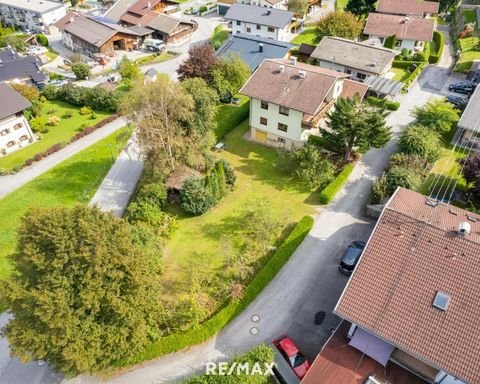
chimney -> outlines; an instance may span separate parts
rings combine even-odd
[[[292,56],[291,55],[290,60],[291,65],[295,66],[297,62],[297,57],[293,56]]]
[[[147,2],[147,8],[151,8],[151,2]]]
[[[284,73],[285,69],[285,66],[284,65],[280,65],[279,67],[279,71],[280,73]]]
[[[268,9],[267,11],[267,15],[271,15],[271,9]]]
[[[69,22],[72,23],[74,22],[74,18],[75,17],[71,16]]]
[[[471,225],[467,222],[461,222],[459,225],[458,232],[459,236],[464,237],[465,237],[470,234],[471,230]]]
[[[264,44],[263,43],[259,43],[258,48],[259,48],[259,52],[262,53],[264,48]]]
[[[408,23],[408,22],[410,19],[407,15],[404,20],[404,23]]]
[[[299,78],[304,79],[305,79],[306,75],[306,71],[302,70],[299,70],[298,74]]]

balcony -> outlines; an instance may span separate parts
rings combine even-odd
[[[327,103],[323,103],[323,104],[319,110],[319,112],[315,115],[304,114],[303,117],[302,122],[302,126],[301,124],[302,129],[312,129],[317,128],[322,118],[331,110],[337,100],[333,99],[331,101]]]

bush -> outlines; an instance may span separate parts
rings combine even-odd
[[[155,205],[160,208],[164,208],[166,204],[167,198],[167,190],[165,184],[161,182],[156,182],[154,183],[148,183],[141,186],[138,191],[136,197],[138,200],[147,201]]]
[[[180,194],[181,207],[188,213],[195,215],[200,215],[204,213],[214,206],[215,202],[215,198],[206,184],[204,179],[199,177],[190,177],[185,182],[182,190]]]
[[[119,102],[119,94],[115,91],[109,91],[98,87],[92,88],[80,87],[73,84],[67,84],[56,91],[56,98],[59,100],[64,101],[70,104],[81,107],[86,106],[92,109],[112,112],[116,112]]]
[[[90,70],[89,66],[85,63],[81,62],[74,62],[72,66],[72,71],[75,75],[77,80],[83,80],[87,78],[90,74]]]
[[[440,137],[438,133],[422,125],[410,125],[402,134],[399,141],[400,150],[406,154],[416,155],[426,159],[430,162],[433,162],[438,159],[442,146]]]
[[[54,85],[50,84],[49,84],[47,85],[46,85],[42,92],[42,96],[43,96],[48,100],[55,100],[57,96],[57,89]]]
[[[370,203],[373,204],[380,204],[382,200],[389,197],[390,195],[387,182],[385,176],[383,176],[377,180],[373,182],[372,187],[370,198]]]
[[[236,181],[237,177],[234,169],[228,161],[224,159],[220,159],[218,162],[222,164],[224,172],[226,185],[227,184],[232,190],[234,188]]]
[[[398,166],[392,166],[387,173],[385,177],[388,190],[390,194],[394,192],[398,186],[415,191],[419,191],[423,183],[424,179],[420,173],[415,169]]]
[[[385,39],[384,46],[386,48],[393,49],[395,47],[396,41],[396,37],[395,35],[391,35]]]
[[[49,43],[48,38],[43,34],[37,34],[36,37],[36,41],[41,45],[45,47],[48,47]]]
[[[199,7],[199,13],[203,13],[207,11],[208,10],[207,6],[203,5]]]
[[[401,103],[397,102],[391,101],[372,96],[368,96],[370,97],[367,97],[367,103],[373,106],[379,107],[381,108],[385,108],[388,110],[394,111],[399,109]]]
[[[355,165],[352,163],[348,163],[343,169],[335,178],[332,182],[331,182],[321,191],[320,196],[320,204],[329,204],[335,197],[347,180],[353,170]]]
[[[46,124],[49,126],[56,126],[60,123],[61,119],[57,116],[53,116],[49,117]]]
[[[405,90],[409,88],[409,87],[417,77],[423,69],[426,64],[427,63],[420,63],[417,67],[403,82],[404,84],[403,89]]]
[[[209,319],[198,326],[181,332],[168,335],[153,343],[146,348],[145,351],[131,359],[120,361],[115,366],[124,366],[130,364],[135,364],[162,356],[205,341],[216,334],[246,308],[269,283],[274,278],[305,238],[313,226],[313,218],[310,216],[305,216],[299,222],[273,255],[245,289],[245,293],[241,300],[230,303]]]
[[[33,132],[38,133],[46,133],[48,132],[48,128],[46,128],[47,121],[45,117],[38,116],[29,121],[30,125],[30,126]]]
[[[394,60],[393,63],[392,67],[397,68],[407,69],[413,64],[418,66],[422,63],[418,61],[406,60],[408,61]]]
[[[157,236],[168,238],[173,231],[178,227],[175,217],[161,210],[159,206],[149,201],[139,200],[129,204],[127,211],[127,218],[129,222],[133,224],[144,223],[151,227],[153,229]]]
[[[80,115],[84,115],[91,114],[93,112],[91,108],[86,106],[82,106],[84,107],[81,107],[79,111]]]
[[[385,107],[387,110],[394,111],[398,110],[400,106],[400,103],[398,102],[390,101],[386,101],[385,103]]]
[[[438,31],[434,31],[433,37],[433,41],[434,41],[437,48],[437,50],[435,51],[430,53],[429,62],[433,64],[434,64],[438,63],[442,55],[444,47],[444,37],[442,33]]]
[[[96,113],[92,111],[91,116],[90,114],[90,119],[93,120],[95,120],[97,117]]]
[[[73,111],[71,110],[67,110],[62,116],[62,118],[67,119],[72,118],[73,116]]]

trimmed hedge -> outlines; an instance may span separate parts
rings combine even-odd
[[[393,49],[396,43],[396,36],[394,35],[390,35],[392,36],[387,37],[385,41],[384,46],[386,48]]]
[[[367,103],[373,106],[382,107],[386,108],[387,110],[394,111],[398,110],[400,106],[400,103],[379,98],[373,96],[369,96],[368,98],[367,96]]]
[[[320,193],[320,204],[329,204],[334,198],[339,191],[345,183],[352,172],[354,168],[355,164],[353,163],[348,163],[344,168],[335,178],[332,182],[327,185]]]
[[[441,32],[437,31],[434,31],[433,37],[433,41],[435,42],[437,48],[436,52],[431,51],[429,59],[429,63],[434,64],[438,63],[442,55],[444,47],[444,36]]]
[[[204,342],[215,335],[246,308],[269,283],[277,274],[302,242],[313,226],[313,218],[310,216],[305,216],[298,223],[272,257],[267,262],[246,288],[244,297],[238,301],[230,303],[202,324],[198,326],[185,331],[168,335],[153,343],[147,347],[145,351],[135,357],[125,361],[120,361],[115,364],[118,367],[140,363],[149,360],[171,353],[175,352],[187,347]]]
[[[421,64],[423,62],[417,61],[408,61],[398,60],[394,60],[392,66],[392,67],[397,68],[407,69],[413,64],[417,65],[417,66]]]
[[[404,83],[403,90],[408,90],[409,87],[418,76],[423,69],[426,65],[428,63],[420,63],[416,69],[411,73],[410,74],[403,82]]]

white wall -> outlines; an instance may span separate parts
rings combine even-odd
[[[352,80],[362,81],[366,81],[369,77],[373,76],[374,74],[363,71],[361,71],[357,69],[345,66],[335,63],[320,60],[319,65],[320,67],[328,69],[350,74]],[[362,74],[366,76],[365,78],[358,77],[358,74]]]
[[[28,123],[22,113],[18,116],[13,115],[5,118],[0,121],[0,157],[13,152],[34,142],[35,138]],[[7,144],[12,141],[16,142],[13,146],[7,147]],[[5,130],[10,131],[5,134]],[[27,139],[24,139],[25,135]],[[24,140],[21,140],[22,136]]]
[[[0,4],[0,20],[5,24],[19,27],[25,29],[31,29],[36,32],[49,33],[49,27],[61,18],[66,14],[66,10],[65,6],[56,9],[42,14],[31,10],[20,9],[7,5]]]
[[[240,22],[240,25],[237,25],[237,21],[233,20],[232,23],[232,34],[242,33],[271,39],[283,41],[281,40],[285,38],[283,31],[273,27],[273,31],[269,31],[269,27],[264,25],[258,25],[261,29],[257,29],[257,24],[248,23]]]
[[[66,9],[65,7],[61,7],[50,12],[43,14],[42,18],[43,20],[45,25],[49,26],[55,23],[59,20],[64,16],[66,15]]]
[[[397,42],[401,42],[400,46],[397,46],[393,48],[396,50],[400,50],[406,48],[404,49],[410,50],[414,50],[414,49],[416,45],[416,41],[412,40],[397,40]],[[382,44],[385,42],[386,38],[384,37],[377,36],[373,35],[369,35],[369,38],[374,38],[379,39]]]

